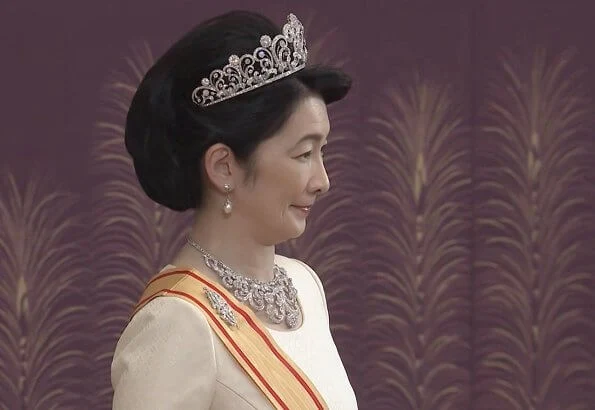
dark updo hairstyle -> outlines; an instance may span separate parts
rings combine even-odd
[[[283,79],[211,106],[201,108],[192,101],[191,94],[202,78],[228,63],[229,56],[251,53],[260,45],[260,37],[265,34],[273,36],[281,32],[279,27],[261,15],[245,11],[234,11],[203,22],[178,41],[155,63],[142,80],[132,100],[127,117],[125,131],[125,145],[133,160],[135,171],[141,186],[152,200],[173,210],[182,211],[201,206],[205,192],[200,171],[204,154],[209,147],[218,142],[228,145],[240,163],[250,168],[250,157],[260,143],[273,135],[285,122],[298,102],[309,93],[316,93],[328,104],[343,98],[350,89],[351,81],[347,75],[336,69],[324,67],[307,67]]]

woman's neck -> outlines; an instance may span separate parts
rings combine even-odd
[[[234,214],[226,219],[220,214],[212,215],[205,211],[196,215],[189,235],[198,245],[214,257],[241,275],[262,281],[272,280],[275,251],[275,245],[268,246],[260,244],[247,227],[239,221],[234,219]],[[201,271],[211,268],[206,267],[202,253],[190,244],[186,244],[181,250],[172,263],[177,266],[190,265]]]

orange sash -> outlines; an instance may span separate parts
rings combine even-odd
[[[329,409],[324,400],[313,384],[301,370],[278,346],[266,328],[261,325],[259,320],[251,310],[238,302],[233,295],[220,285],[209,280],[193,269],[183,269],[173,268],[162,272],[149,282],[139,302],[133,312],[132,316],[148,302],[159,296],[175,296],[189,301],[203,311],[211,327],[240,365],[266,396],[276,409]],[[216,292],[230,307],[236,319],[237,325],[232,325],[222,317],[212,305],[207,295],[207,289]]]

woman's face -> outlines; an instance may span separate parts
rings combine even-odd
[[[241,186],[232,194],[234,210],[249,224],[252,231],[259,241],[266,245],[273,245],[301,235],[305,229],[309,207],[313,205],[318,195],[329,190],[329,180],[324,166],[322,149],[325,144],[330,128],[328,115],[325,103],[320,97],[311,95],[301,101],[285,124],[274,136],[260,144],[254,155],[254,179]]]

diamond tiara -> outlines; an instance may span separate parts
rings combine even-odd
[[[261,36],[260,41],[261,46],[255,49],[252,54],[245,54],[240,57],[233,55],[229,57],[229,63],[222,68],[212,71],[208,78],[201,79],[201,85],[194,89],[192,95],[193,102],[202,107],[209,106],[245,93],[288,76],[304,68],[307,60],[307,52],[304,35],[304,27],[294,14],[289,14],[288,21],[283,27],[282,34],[278,34],[272,39],[267,35]]]

